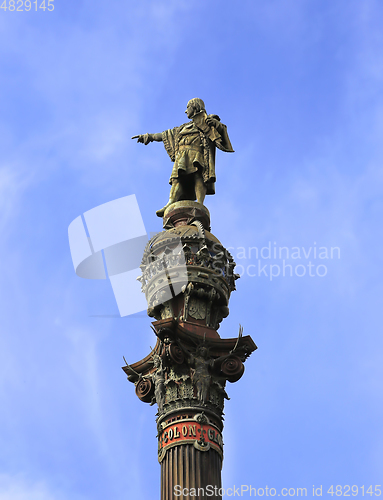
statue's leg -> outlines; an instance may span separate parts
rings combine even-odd
[[[182,196],[183,195],[183,191],[182,186],[179,180],[180,179],[173,179],[173,183],[171,188],[168,205],[174,203],[179,200]]]
[[[157,217],[163,217],[165,211],[167,207],[173,203],[174,203],[179,200],[183,193],[182,187],[180,181],[179,183],[179,179],[175,178],[176,179],[172,179],[172,184],[170,192],[169,199],[168,203],[161,209],[156,212]]]
[[[201,401],[203,401],[203,386],[201,381],[198,381],[196,385],[197,387],[197,399]]]
[[[206,194],[206,186],[204,183],[202,175],[200,171],[199,171],[194,174],[195,178],[195,191],[198,204],[199,203],[203,204]]]

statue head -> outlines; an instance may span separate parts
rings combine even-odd
[[[153,363],[156,368],[159,368],[161,365],[161,359],[157,354],[153,356]]]
[[[188,101],[186,112],[185,110],[186,115],[187,114],[188,118],[192,118],[195,114],[203,110],[205,110],[205,105],[202,99],[198,98],[194,98]]]
[[[209,348],[202,344],[203,345],[198,346],[196,350],[197,355],[199,355],[203,357],[205,360],[208,356],[209,352]]]

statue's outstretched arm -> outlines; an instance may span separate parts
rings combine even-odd
[[[163,140],[162,137],[162,133],[157,133],[153,134],[148,134],[136,135],[131,138],[133,139],[137,139],[138,144],[139,143],[143,143],[146,145],[153,141],[160,142]]]

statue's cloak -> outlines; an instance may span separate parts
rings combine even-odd
[[[181,175],[188,174],[201,170],[204,182],[207,189],[207,194],[214,194],[216,177],[215,172],[215,153],[216,147],[225,152],[234,152],[227,131],[227,126],[219,122],[219,132],[216,128],[208,126],[205,121],[207,116],[204,110],[195,115],[191,121],[180,126],[162,132],[162,137],[165,148],[170,158],[174,163],[172,173],[169,182],[171,185],[173,180]],[[208,115],[210,117],[220,121],[218,115]]]

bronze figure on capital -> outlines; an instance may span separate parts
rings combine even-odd
[[[228,135],[226,126],[220,120],[219,116],[214,114],[207,115],[204,102],[198,98],[194,98],[189,101],[185,112],[190,121],[180,126],[169,129],[161,133],[136,135],[131,138],[146,145],[154,141],[163,143],[170,158],[174,164],[170,178],[171,189],[168,203],[161,209],[156,212],[157,216],[163,217],[166,209],[169,205],[181,200],[197,200],[198,203],[203,204],[206,194],[215,194],[215,152],[216,148],[226,152],[234,152]]]

